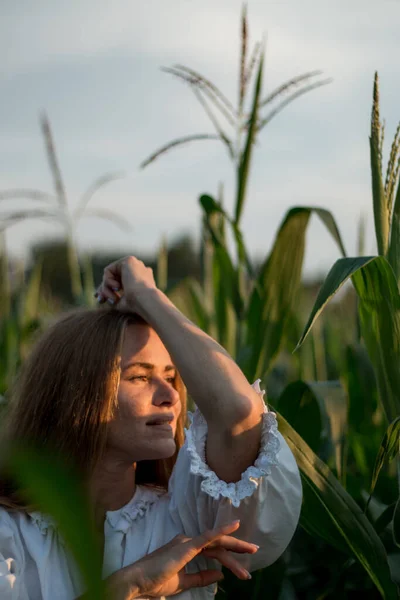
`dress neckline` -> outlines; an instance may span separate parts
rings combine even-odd
[[[160,497],[166,493],[164,489],[153,486],[148,486],[137,484],[133,496],[125,505],[118,509],[113,511],[106,511],[105,516],[105,521],[113,530],[121,531],[125,533],[135,520],[144,516],[150,506],[154,504]],[[43,535],[47,534],[49,530],[57,530],[56,522],[52,516],[38,511],[33,511],[28,513],[32,520]]]
[[[165,489],[149,486],[141,485],[137,484],[132,498],[122,507],[113,511],[107,511],[105,519],[112,529],[125,532],[130,525],[137,519],[142,517],[147,512],[148,508],[156,502],[160,497],[166,493]]]

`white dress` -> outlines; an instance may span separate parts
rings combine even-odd
[[[206,530],[240,519],[242,524],[234,535],[261,546],[255,555],[236,555],[241,564],[250,571],[268,566],[281,555],[291,540],[298,522],[302,497],[301,480],[295,460],[286,442],[277,429],[276,416],[264,406],[262,444],[254,465],[247,468],[237,483],[227,483],[221,480],[208,467],[205,461],[205,448],[207,425],[199,409],[192,415],[185,442],[179,453],[169,484],[168,492],[163,492],[138,484],[133,498],[121,509],[107,512],[104,526],[105,542],[103,570],[104,577],[134,562],[168,542],[178,533],[193,537]],[[84,592],[80,576],[51,518],[39,513],[8,512],[0,507],[0,600],[73,600]],[[174,596],[177,600],[209,600],[215,596],[216,585],[191,589]],[[193,572],[207,568],[221,568],[216,561],[200,556],[187,565],[187,572]],[[255,388],[262,394],[256,381]]]

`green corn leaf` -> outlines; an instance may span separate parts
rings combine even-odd
[[[238,226],[230,217],[223,208],[219,202],[209,195],[205,194],[200,196],[199,200],[205,212],[209,215],[215,212],[220,213],[224,218],[224,219],[230,223],[235,239],[238,251],[239,263],[245,265],[247,272],[250,276],[253,274],[253,269],[243,238],[242,232]]]
[[[344,473],[345,453],[345,438],[347,431],[347,402],[346,393],[339,381],[312,382],[308,383],[300,380],[287,385],[276,404],[277,410],[289,423],[315,453],[320,454],[322,443],[328,444],[327,450],[334,455],[336,470],[340,479]]]
[[[329,423],[329,441],[334,454],[336,472],[338,478],[341,483],[345,482],[346,466],[346,439],[348,427],[348,422],[347,418],[348,410],[348,401],[346,391],[339,381],[326,381],[322,382],[312,382],[310,386],[314,393],[320,400],[324,407]]]
[[[225,240],[221,233],[221,221],[224,217],[224,213],[220,206],[220,210],[216,210],[217,204],[210,196],[201,196],[200,200],[205,214],[205,225],[210,235],[213,246],[213,276],[215,280],[213,291],[214,297],[221,306],[224,297],[229,298],[239,318],[242,314],[244,302],[241,293],[239,282],[239,274],[233,263],[229,254]],[[216,298],[218,286],[221,292],[221,297]],[[222,314],[220,318],[224,318]]]
[[[385,461],[385,460],[390,461],[400,452],[400,415],[388,427],[380,446],[375,462],[370,491],[370,495],[367,502],[366,508],[367,508],[373,493],[381,470]]]
[[[400,181],[398,185],[393,209],[392,220],[388,258],[389,262],[393,269],[399,285],[400,285]]]
[[[359,309],[361,328],[365,343],[376,374],[381,401],[389,422],[393,421],[400,412],[400,371],[398,367],[400,358],[400,297],[396,281],[392,270],[386,259],[382,257],[357,257],[339,259],[333,266],[320,290],[312,311],[296,349],[303,343],[316,319],[330,300],[349,278],[352,278],[359,300]]]
[[[42,261],[40,260],[35,264],[25,289],[21,295],[22,305],[22,312],[20,320],[20,324],[21,328],[25,327],[30,322],[38,317],[41,285],[42,269]]]
[[[92,259],[90,255],[86,254],[82,259],[82,272],[83,280],[84,296],[86,303],[87,307],[92,307],[96,305],[96,300],[94,296],[95,288]]]
[[[76,476],[67,469],[64,462],[58,457],[52,454],[29,447],[15,447],[10,454],[10,463],[13,475],[29,501],[35,504],[41,512],[48,514],[53,518],[65,542],[72,554],[79,568],[88,592],[85,596],[88,600],[98,600],[105,598],[102,578],[102,558],[98,541],[94,529],[87,499],[84,494]]]
[[[386,528],[391,522],[393,518],[396,506],[396,503],[393,503],[386,508],[380,515],[376,520],[374,524],[375,530],[380,536]]]
[[[198,282],[194,278],[190,278],[186,280],[187,290],[191,300],[191,305],[194,311],[195,315],[195,321],[201,329],[207,332],[209,331],[210,318],[206,310],[205,304],[205,300],[203,292]]]
[[[203,291],[197,281],[186,278],[173,286],[169,289],[167,291],[168,296],[176,307],[182,312],[191,320],[200,326],[204,331],[209,332],[209,318],[207,313],[205,300]]]
[[[314,452],[318,453],[320,449],[323,429],[326,429],[326,416],[318,398],[314,393],[310,385],[302,381],[296,381],[286,386],[276,405],[278,411],[290,424]]]
[[[0,313],[2,317],[6,317],[10,315],[11,307],[11,285],[9,269],[9,264],[5,241],[5,233],[0,230],[0,292],[1,296]]]
[[[167,242],[165,237],[163,237],[161,243],[158,253],[157,258],[157,287],[163,291],[167,290],[168,276],[168,251]]]
[[[308,446],[283,417],[278,414],[279,430],[285,438],[295,457],[301,473],[303,488],[303,503],[300,523],[309,533],[321,537],[334,546],[351,554],[360,562],[383,597],[387,600],[398,598],[397,588],[391,579],[389,566],[385,549],[374,528],[357,504],[336,479],[328,468]]]
[[[359,300],[359,310],[361,330],[376,375],[381,403],[385,411],[388,422],[392,422],[400,413],[400,372],[399,368],[400,352],[400,297],[394,273],[386,259],[382,257],[378,257],[353,274],[353,281]]]
[[[399,548],[400,546],[400,495],[399,498],[396,504],[393,517],[393,536],[394,542]]]
[[[261,90],[262,86],[263,58],[261,54],[255,87],[252,107],[244,149],[241,156],[237,172],[237,191],[235,213],[235,223],[239,224],[244,205],[245,197],[249,176],[252,152],[257,130],[258,122],[258,114]]]
[[[335,240],[341,252],[345,252],[338,228],[332,215],[329,211],[315,207],[294,207],[288,211],[280,227],[271,252],[261,267],[258,277],[247,308],[247,333],[246,346],[251,349],[248,360],[241,365],[250,381],[263,376],[272,365],[284,342],[287,323],[297,304],[299,296],[305,244],[305,236],[311,214],[315,213],[321,220]]]
[[[235,294],[237,299],[241,302],[238,280],[238,273],[234,268],[230,269],[231,264],[229,256],[224,247],[217,245],[214,250],[213,267],[214,311],[219,342],[231,355],[235,356],[235,316],[232,303],[233,294]],[[237,304],[236,309],[240,315],[241,308],[241,304]],[[228,280],[226,273],[230,273]]]
[[[344,370],[344,378],[349,397],[349,407],[348,416],[350,425],[355,431],[370,434],[371,421],[371,417],[375,412],[378,406],[378,394],[375,374],[373,368],[371,361],[364,346],[360,344],[355,344],[347,347],[345,351],[346,363]]]
[[[331,269],[320,290],[309,318],[303,332],[297,345],[295,351],[302,345],[310,331],[314,323],[326,305],[350,277],[359,269],[371,262],[376,257],[357,257],[355,258],[344,258],[337,260]]]

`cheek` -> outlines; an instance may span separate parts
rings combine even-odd
[[[126,386],[121,385],[118,391],[117,400],[117,409],[116,413],[117,417],[123,418],[130,417],[138,417],[144,414],[145,408],[145,403],[141,397],[140,399],[136,393],[130,388]]]

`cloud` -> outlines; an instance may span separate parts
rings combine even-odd
[[[128,177],[99,193],[98,206],[112,205],[135,225],[133,240],[147,248],[156,246],[161,233],[188,229],[198,236],[200,212],[197,201],[200,192],[216,193],[220,181],[224,183],[227,209],[234,209],[234,176],[224,148],[215,142],[200,142],[171,152],[142,173],[136,169],[140,161],[157,147],[178,136],[212,129],[188,88],[159,71],[159,66],[183,61],[216,81],[232,100],[236,99],[240,0],[199,1],[125,0],[70,3],[46,0],[34,6],[27,0],[1,7],[0,48],[4,59],[0,68],[0,93],[2,100],[0,154],[0,187],[33,186],[51,190],[52,185],[37,119],[40,109],[46,108],[51,118],[59,158],[72,205],[89,183],[104,172],[123,169]],[[354,246],[355,220],[365,206],[371,215],[368,134],[373,72],[378,68],[381,74],[382,110],[387,119],[387,141],[392,135],[398,115],[397,59],[399,3],[359,2],[314,3],[310,0],[278,2],[249,0],[248,9],[252,41],[267,31],[265,89],[269,91],[293,75],[317,68],[323,69],[325,76],[334,78],[333,83],[308,94],[285,109],[265,130],[254,153],[248,203],[243,224],[252,251],[266,251],[286,210],[293,204],[319,204],[332,208],[341,224],[349,247]],[[106,244],[119,244],[122,238],[115,228],[87,221],[79,231],[80,244],[95,244],[97,233]],[[40,226],[15,228],[14,247],[21,247],[40,233]],[[328,252],[327,262],[335,255],[318,226],[311,225],[310,236]],[[309,255],[316,265],[322,254],[318,248]]]

